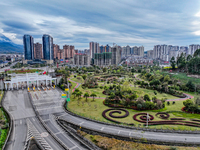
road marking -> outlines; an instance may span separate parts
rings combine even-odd
[[[20,124],[22,124],[22,120],[20,120]]]
[[[100,130],[102,131],[104,128],[103,126]]]
[[[129,136],[131,136],[131,132],[130,131]]]
[[[82,122],[78,125],[81,125],[85,122]]]
[[[119,135],[120,131],[120,129],[118,132]]]
[[[77,147],[78,146],[73,146],[73,147],[68,150],[71,150]]]
[[[33,121],[36,121],[34,120],[36,119],[32,118]]]

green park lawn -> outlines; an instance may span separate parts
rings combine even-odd
[[[74,96],[71,96],[71,100],[68,105],[69,110],[79,115],[105,122],[114,123],[110,121],[109,121],[103,117],[102,116],[102,112],[110,107],[103,105],[103,100],[105,100],[100,98],[105,98],[108,96],[103,94],[102,93],[104,89],[98,88],[87,88],[83,89],[82,86],[79,86],[79,90],[83,93],[82,95],[87,92],[90,94],[94,93],[96,94],[98,98],[93,101],[92,102],[92,98],[88,98],[88,102],[86,102],[85,98],[80,98],[78,106],[78,98],[74,98]],[[191,118],[200,119],[200,115],[198,114],[193,114],[185,113],[181,111],[182,106],[184,108],[183,101],[176,101],[173,105],[171,100],[169,105],[168,106],[166,101],[165,104],[165,108],[164,108],[160,110],[155,110],[139,111],[131,109],[125,109],[129,111],[129,115],[125,118],[111,118],[113,119],[122,122],[129,123],[133,123],[137,126],[142,126],[143,123],[138,122],[134,120],[133,121],[133,116],[138,113],[145,112],[143,113],[148,113],[154,116],[154,121],[159,121],[164,120],[155,116],[157,112],[169,112],[170,118],[175,118],[179,117],[181,118],[185,118],[185,121],[190,121]],[[137,93],[138,96],[144,96],[144,94],[148,94],[151,98],[155,96],[154,92],[154,90],[152,90],[136,87],[134,85],[132,82],[128,82],[127,88],[129,88]],[[150,126],[150,128],[163,129],[185,130],[200,130],[200,128],[184,126],[182,125],[157,125],[155,126]],[[156,97],[159,99],[178,99],[180,98],[164,93],[159,93],[157,90],[157,94]],[[71,80],[81,83],[85,82],[84,81],[81,76],[81,79],[73,78]],[[99,87],[100,86],[108,86],[112,84],[108,84],[105,82],[98,82]],[[183,92],[192,95],[195,97],[200,96],[193,92]],[[75,87],[76,83],[72,83],[72,87]],[[109,112],[105,113],[108,117]],[[124,115],[124,111],[123,113],[119,115]],[[120,114],[115,114],[118,115]]]
[[[95,101],[91,101],[93,100],[92,98],[88,98],[88,102],[86,102],[86,99],[82,97],[79,101],[79,106],[78,103],[78,98],[74,98],[74,96],[71,96],[71,100],[68,105],[69,110],[79,115],[97,120],[110,123],[114,123],[112,122],[107,120],[103,117],[102,116],[102,112],[107,109],[109,109],[110,108],[104,105],[103,104],[103,99],[95,99]],[[169,112],[170,118],[183,117],[187,119],[184,121],[190,121],[190,118],[193,118],[200,119],[200,115],[196,114],[188,114],[180,111],[183,106],[183,101],[176,101],[176,103],[174,104],[170,103],[170,105],[165,104],[167,105],[166,106],[164,109],[160,110],[155,110],[139,111],[131,109],[125,109],[129,111],[129,116],[128,116],[125,118],[119,118],[121,119],[115,118],[111,118],[113,119],[122,122],[130,123],[134,123],[137,126],[142,126],[142,123],[133,120],[133,116],[138,113],[145,112],[143,113],[148,113],[154,116],[154,121],[156,121],[163,120],[155,116],[157,112],[162,111],[160,112],[177,111],[175,112]],[[185,130],[200,130],[200,128],[184,126],[180,125],[158,125],[154,126],[150,126],[150,128],[162,129],[166,129]],[[109,111],[105,114],[108,116]],[[121,112],[123,113],[119,115],[124,115],[124,112]],[[176,112],[179,111],[181,112]]]

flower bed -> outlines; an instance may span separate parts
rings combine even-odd
[[[131,106],[129,107],[117,104],[105,104],[105,99],[103,102],[104,105],[109,107],[116,108],[124,108],[131,109],[138,110],[136,106]],[[142,108],[143,109],[139,109],[142,111],[144,110],[148,110],[150,109],[146,109]],[[151,109],[154,110],[158,110],[156,109]]]
[[[193,113],[193,112],[188,111],[187,112],[186,107],[183,107],[181,110],[187,113]],[[195,114],[200,114],[200,113],[194,113]]]
[[[134,120],[142,123],[146,123],[146,120],[144,116],[146,115],[147,117],[147,113],[138,113],[134,115],[133,118]],[[149,114],[150,117],[149,120],[153,120],[155,118],[153,116]],[[142,120],[137,119],[137,115],[138,117],[139,115],[143,115],[139,118]],[[145,121],[144,122],[144,120],[145,120]]]
[[[129,114],[129,112],[127,110],[121,109],[120,108],[121,111],[118,111],[118,110],[110,112],[109,115],[110,117],[115,118],[124,118],[128,116]],[[121,112],[122,111],[126,112],[124,113],[126,113],[126,114],[122,116],[116,116],[112,114],[116,113],[121,114]]]
[[[195,121],[200,122],[200,120],[196,119],[190,119],[191,121]]]
[[[185,118],[170,118],[170,120],[185,120]]]
[[[158,117],[162,119],[167,119],[171,116],[167,113],[165,112],[159,112],[155,115]]]
[[[107,109],[102,112],[102,116],[108,120],[116,123],[120,124],[124,123],[123,124],[131,125],[135,125],[133,123],[127,124],[129,123],[125,123],[118,121],[112,119],[107,116],[106,115],[107,112],[110,111],[111,111],[109,114],[110,117],[117,118],[124,118],[128,116],[129,114],[129,112],[127,110],[123,109],[117,109],[119,110],[113,109]],[[117,113],[121,114],[121,111],[123,111],[127,114],[121,116],[117,116],[113,115],[113,113]],[[112,111],[113,110],[115,111]]]

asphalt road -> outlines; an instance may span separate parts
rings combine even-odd
[[[121,135],[126,137],[139,138],[145,138],[151,140],[156,140],[162,142],[173,142],[189,144],[189,143],[191,144],[195,143],[196,144],[200,144],[200,135],[198,134],[187,134],[171,133],[153,132],[137,130],[120,127],[118,127],[111,125],[105,125],[101,123],[98,123],[91,121],[86,120],[79,117],[73,116],[69,114],[61,114],[63,115],[57,116],[61,119],[63,119],[67,121],[67,122],[71,122],[81,127],[84,127],[91,130],[99,131],[103,133],[109,133],[113,135]]]
[[[61,98],[62,91],[57,89],[50,89],[52,90],[42,91],[32,91],[30,92],[33,100],[33,102],[36,107],[36,109],[41,117],[43,121],[51,132],[53,134],[68,148],[70,149],[81,150],[88,149],[70,135],[64,131],[63,130],[57,123],[55,120],[55,115],[65,115],[65,111],[64,111],[62,106],[65,99]]]
[[[27,125],[27,119],[29,119],[32,123],[34,128],[36,128],[37,133],[38,131],[38,135],[37,135],[34,133],[31,134],[35,137],[41,137],[41,133],[46,132],[47,132],[43,127],[35,116],[35,114],[33,110],[29,99],[28,94],[26,90],[20,90],[18,91],[7,91],[4,101],[3,105],[4,107],[12,117],[13,121],[13,128],[10,139],[7,144],[5,149],[8,150],[23,150],[26,142],[28,130]],[[45,139],[45,140],[52,148],[53,149],[57,150],[60,149],[62,150],[62,148],[49,134]]]

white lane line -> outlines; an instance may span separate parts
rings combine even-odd
[[[71,148],[68,150],[72,150],[78,146],[75,146]]]
[[[36,121],[34,120],[36,119],[32,118],[33,121]]]
[[[82,122],[78,125],[81,125],[85,122]]]
[[[131,132],[130,131],[129,136],[131,136]]]
[[[103,126],[100,130],[102,131],[104,128]]]
[[[22,120],[20,120],[20,124],[22,124]]]
[[[59,134],[63,134],[63,132],[59,132],[55,133],[55,135]]]
[[[120,130],[119,129],[118,134],[120,134]]]

